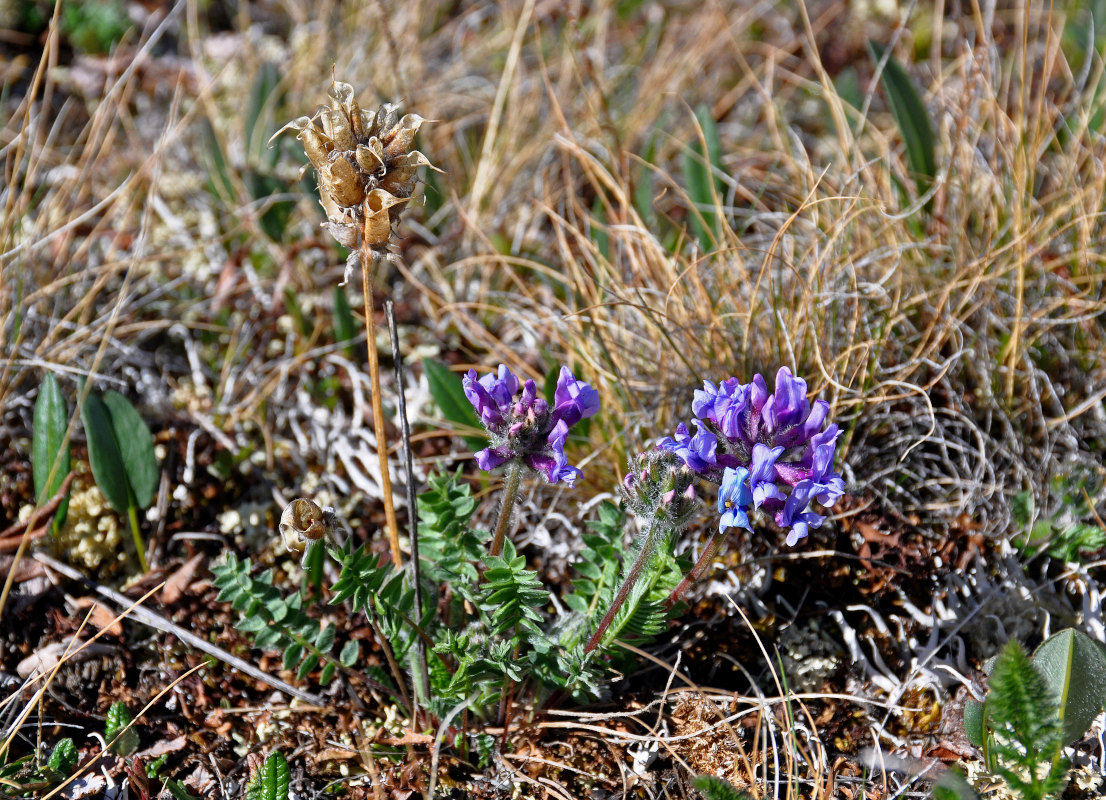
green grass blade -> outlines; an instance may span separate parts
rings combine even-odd
[[[112,427],[130,487],[139,508],[148,508],[156,497],[160,476],[152,435],[147,425],[133,405],[122,395],[110,389],[103,397],[104,404],[109,410]]]
[[[36,501],[40,506],[57,493],[70,470],[70,449],[65,437],[68,421],[68,408],[56,377],[49,372],[43,380],[35,406],[33,421],[32,467]],[[56,528],[64,521],[68,505],[68,498],[59,507],[54,524]]]
[[[717,208],[723,188],[720,180],[716,178],[714,170],[721,170],[721,144],[716,124],[707,106],[700,106],[696,112],[696,117],[702,130],[705,148],[701,142],[696,142],[684,153],[683,165],[688,195],[694,207],[691,211],[691,224],[703,250],[708,252],[714,249],[720,238],[721,224]]]
[[[345,344],[344,350],[348,356],[353,357],[355,352],[352,343],[356,336],[356,330],[354,318],[348,298],[342,286],[334,285],[333,309],[335,336],[337,342]]]
[[[908,164],[920,193],[924,193],[929,187],[936,173],[935,139],[924,104],[904,68],[891,54],[879,79],[905,144]],[[870,40],[868,44],[871,57],[876,64],[884,57],[885,49],[881,44]]]

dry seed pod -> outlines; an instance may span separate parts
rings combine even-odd
[[[316,541],[327,535],[335,525],[335,509],[321,507],[313,501],[303,498],[296,498],[282,512],[279,529],[285,545],[291,551],[299,553],[303,551],[308,541]]]
[[[395,206],[406,201],[380,189],[374,189],[367,197],[365,202],[366,214],[365,237],[370,246],[377,247],[385,245],[390,237],[392,220],[390,210]]]
[[[414,138],[424,119],[416,114],[408,114],[403,117],[384,149],[385,160],[389,161],[406,155],[413,143]]]
[[[356,150],[356,160],[359,167],[365,172],[371,174],[384,167],[383,156],[383,150],[375,136],[371,137],[368,144],[359,144]]]
[[[336,202],[343,206],[352,206],[361,203],[365,196],[365,190],[359,170],[348,160],[345,154],[340,153],[334,161],[325,169],[329,189]]]
[[[303,143],[305,152],[313,167],[318,171],[327,161],[327,152],[326,141],[321,132],[317,130],[309,120],[308,125],[301,130],[297,138]]]

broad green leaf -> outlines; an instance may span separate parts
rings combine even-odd
[[[319,682],[321,686],[327,686],[332,681],[337,669],[337,663],[332,661],[328,661],[320,672]]]
[[[908,165],[915,178],[919,193],[925,193],[936,173],[935,140],[924,104],[904,68],[892,55],[888,58],[880,79],[890,107],[904,140]],[[869,50],[873,61],[878,63],[884,57],[885,47],[874,41],[869,41]]]
[[[139,508],[149,508],[156,496],[160,475],[151,432],[133,405],[122,395],[109,389],[104,395],[103,401],[110,413],[112,427],[119,449],[129,484]]]
[[[47,373],[40,388],[34,409],[33,426],[32,459],[34,485],[37,504],[42,505],[57,493],[70,470],[70,449],[65,437],[68,420],[68,408],[56,377],[51,373]],[[64,520],[68,505],[68,497],[59,507],[55,520],[55,530]]]
[[[1080,631],[1069,628],[1056,633],[1044,642],[1033,655],[1032,661],[1042,672],[1049,686],[1058,697],[1065,744],[1077,741],[1084,736],[1106,701],[1106,655],[1095,641]]]
[[[979,800],[979,795],[967,781],[961,771],[954,767],[944,772],[933,787],[933,800]]]
[[[973,745],[981,747],[984,741],[984,730],[983,726],[984,708],[983,704],[977,701],[968,699],[965,704],[963,712],[963,719],[966,736]]]
[[[427,358],[422,361],[423,370],[427,378],[430,393],[444,418],[458,426],[467,445],[475,451],[487,446],[485,437],[462,433],[465,431],[480,430],[482,426],[472,406],[463,391],[461,379],[441,363]]]
[[[110,411],[99,397],[90,393],[81,405],[81,415],[86,434],[90,466],[97,485],[112,507],[119,512],[126,512],[130,503],[130,489],[122,454],[113,429]]]

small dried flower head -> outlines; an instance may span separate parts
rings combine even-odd
[[[488,433],[491,446],[476,453],[475,458],[481,469],[490,470],[512,461],[518,461],[543,475],[552,483],[563,481],[572,487],[581,471],[567,463],[563,448],[571,426],[597,412],[599,407],[599,393],[586,382],[579,381],[567,367],[562,367],[557,381],[553,407],[543,398],[539,397],[533,380],[525,380],[519,393],[520,380],[504,365],[500,365],[497,372],[478,377],[475,370],[470,370],[463,380],[464,392]]]
[[[294,129],[312,166],[317,172],[321,204],[326,212],[328,229],[342,245],[355,250],[364,242],[379,253],[384,251],[391,237],[392,228],[412,194],[420,165],[434,168],[423,154],[413,149],[414,137],[425,120],[414,113],[399,117],[398,106],[386,103],[373,110],[361,109],[350,84],[334,81],[328,93],[330,102],[310,117],[298,117],[275,134]]]
[[[279,528],[286,547],[293,552],[302,553],[309,543],[318,541],[334,531],[337,525],[336,511],[329,507],[323,508],[313,501],[303,498],[297,498],[287,505],[282,513]]]
[[[778,525],[789,530],[787,541],[790,546],[807,535],[810,528],[819,526],[824,518],[808,508],[812,500],[831,507],[844,492],[844,479],[832,469],[839,430],[837,424],[826,424],[830,405],[822,400],[808,402],[806,382],[784,367],[777,372],[773,393],[769,393],[763,376],[758,374],[746,385],[731,377],[716,386],[708,382],[694,394],[693,409],[699,430],[693,437],[682,423],[673,436],[660,440],[658,447],[679,457],[683,463],[709,481],[723,484],[719,497],[720,528],[733,526],[748,527],[748,511],[757,508],[773,515]]]

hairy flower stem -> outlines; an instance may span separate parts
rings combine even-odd
[[[494,537],[489,553],[490,556],[497,556],[501,554],[510,522],[513,509],[519,490],[523,469],[523,465],[516,460],[507,468],[507,478]]]
[[[585,653],[589,653],[596,649],[632,590],[639,580],[646,565],[653,555],[660,533],[655,523],[651,523],[645,533],[644,540],[640,551],[609,609],[600,622],[595,632],[585,645]]]
[[[370,276],[370,271],[375,263],[375,254],[367,242],[367,238],[363,236],[361,250],[364,307],[371,388],[371,400],[374,428],[381,475],[381,488],[385,510],[387,530],[393,563],[397,568],[402,568],[402,558],[399,543],[398,525],[394,506],[390,476],[387,441],[381,391],[379,361],[376,346],[376,328],[373,313],[373,295]]]
[[[665,603],[665,608],[670,609],[677,603],[690,586],[701,578],[706,569],[717,553],[724,539],[716,530],[711,536],[706,545],[703,552],[692,568],[670,594]]]
[[[414,619],[421,621],[423,617],[423,606],[420,567],[418,532],[417,497],[410,437],[410,429],[405,400],[404,364],[400,350],[394,303],[389,299],[385,304],[395,369],[398,406],[402,438],[408,507],[412,578],[414,591]],[[429,699],[429,682],[426,655],[426,644],[420,636],[416,641],[415,699],[417,703],[425,704]]]

